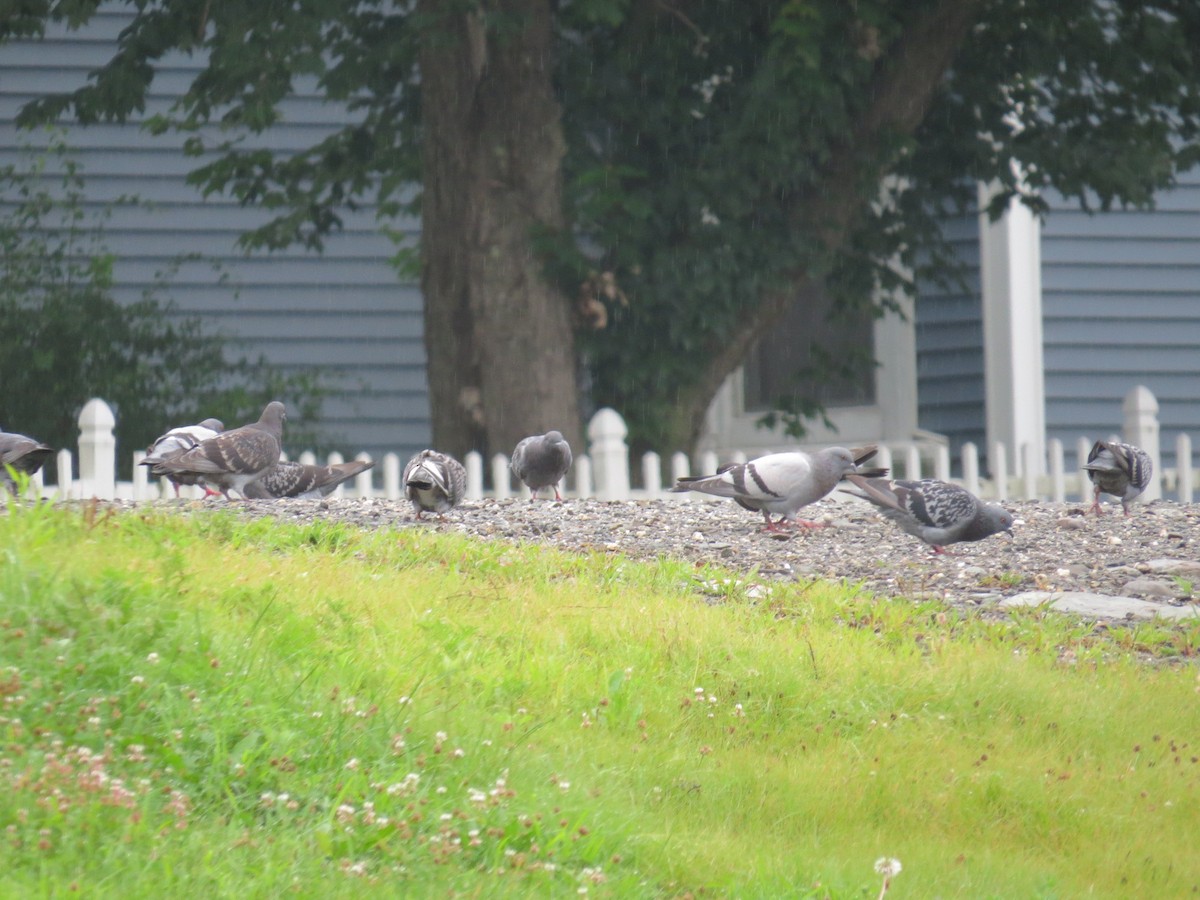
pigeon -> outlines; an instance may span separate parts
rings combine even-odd
[[[147,448],[147,456],[138,464],[150,467],[152,474],[162,477],[165,473],[156,469],[159,464],[168,459],[172,459],[197,446],[203,441],[212,438],[224,431],[224,425],[219,419],[208,418],[197,424],[174,428],[160,436]],[[173,486],[177,498],[181,485],[194,485],[203,483],[202,476],[179,473],[167,476]],[[205,487],[206,493],[215,493]]]
[[[1012,514],[997,504],[984,503],[964,488],[937,479],[889,481],[881,478],[868,478],[852,474],[845,479],[861,489],[862,493],[843,488],[844,492],[867,500],[879,508],[885,517],[892,520],[903,530],[930,545],[935,553],[946,553],[945,546],[953,543],[980,540],[997,533],[1010,531],[1014,521]]]
[[[529,487],[532,501],[536,499],[539,489],[553,487],[556,501],[562,501],[558,486],[572,464],[573,459],[570,446],[559,431],[550,431],[543,435],[526,437],[516,445],[511,458],[511,469],[521,481]]]
[[[710,476],[691,476],[678,479],[673,492],[695,491],[733,499],[745,508],[762,512],[768,532],[780,532],[784,523],[796,522],[806,527],[820,527],[815,522],[794,519],[798,510],[826,496],[836,487],[844,475],[857,471],[854,453],[843,447],[831,447],[812,453],[797,451],[769,454],[744,463],[725,466],[722,471]],[[777,522],[771,519],[772,512],[781,516]]]
[[[1150,484],[1153,472],[1153,465],[1149,454],[1140,448],[1130,444],[1114,441],[1098,441],[1093,446],[1083,467],[1094,486],[1094,501],[1091,509],[1098,515],[1103,514],[1099,499],[1101,493],[1106,493],[1120,497],[1125,516],[1131,516],[1129,505]]]
[[[870,445],[860,448],[850,448],[857,468],[857,473],[866,477],[886,477],[889,473],[889,469],[876,467],[868,469],[861,468],[862,463],[872,458],[877,452],[877,445]],[[763,511],[760,502],[741,497],[734,497],[735,502],[740,506],[748,510],[756,512]],[[740,464],[734,463],[728,463],[717,467],[716,474],[722,474]],[[843,482],[846,476],[842,475]]]
[[[405,495],[412,503],[416,511],[416,518],[420,519],[422,512],[435,512],[442,515],[461,501],[466,491],[466,471],[462,464],[450,455],[426,448],[408,460],[403,473]]]
[[[267,471],[260,479],[247,484],[243,493],[247,499],[319,499],[332,493],[341,483],[373,467],[375,462],[367,460],[352,461],[322,466],[283,461]]]
[[[261,478],[278,463],[281,451],[282,426],[286,419],[284,403],[273,401],[267,405],[258,421],[217,435],[202,441],[196,446],[175,457],[158,463],[152,470],[169,478],[176,475],[196,476],[217,487],[226,498],[230,500],[229,491],[236,490],[245,498],[247,485]]]
[[[15,497],[17,490],[17,483],[9,471],[9,467],[30,477],[39,470],[49,457],[55,453],[54,449],[32,438],[20,434],[0,432],[0,479]]]

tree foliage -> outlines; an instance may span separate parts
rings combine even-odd
[[[260,359],[230,358],[230,341],[150,292],[134,303],[121,304],[113,296],[113,256],[104,245],[103,222],[84,207],[82,173],[68,149],[56,138],[48,155],[0,167],[0,200],[6,212],[0,218],[0,384],[0,427],[28,434],[57,447],[74,448],[79,436],[77,417],[86,400],[100,396],[114,408],[121,468],[128,475],[131,454],[170,427],[216,416],[231,427],[256,419],[266,401],[283,397],[293,404],[294,418],[304,429],[291,433],[296,441],[311,441],[325,387],[312,372],[284,376]]]
[[[994,213],[1015,196],[1043,210],[1042,192],[1053,189],[1091,209],[1145,203],[1200,157],[1200,5],[1191,0],[793,0],[747,0],[734,6],[718,0],[579,0],[556,7],[559,63],[556,80],[567,144],[565,229],[539,234],[540,260],[580,310],[581,347],[594,401],[619,407],[643,442],[682,447],[694,437],[716,386],[793,303],[831,296],[838,315],[878,315],[875,298],[922,275],[921,261],[946,262],[938,246],[938,215],[973,203],[975,181],[996,184]],[[141,0],[117,57],[72,95],[36,101],[23,111],[23,121],[124,119],[144,107],[153,61],[171,49],[208,53],[209,63],[172,115],[153,118],[153,127],[186,131],[190,152],[222,151],[193,174],[196,184],[272,208],[279,216],[247,241],[273,247],[296,241],[318,246],[344,205],[371,199],[388,213],[419,208],[419,197],[401,190],[421,177],[418,45],[442,39],[425,7],[378,2],[214,3],[209,0]],[[231,138],[268,127],[299,78],[314,81],[324,95],[357,111],[360,120],[317,146],[285,159],[238,147]],[[0,23],[0,35],[37,33],[47,19],[83,21],[94,7],[89,3],[45,0]],[[521,26],[513,4],[499,0],[455,0],[442,8],[471,12],[492,36]],[[828,370],[860,363],[819,347]]]

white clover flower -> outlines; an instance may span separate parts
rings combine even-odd
[[[148,663],[153,664],[157,664],[160,660],[160,655],[156,652],[152,652],[148,654],[146,659]]]

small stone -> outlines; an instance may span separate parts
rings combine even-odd
[[[1171,587],[1158,580],[1147,577],[1141,577],[1128,582],[1123,586],[1123,590],[1126,594],[1145,597],[1174,598],[1175,592]]]
[[[1192,560],[1172,559],[1155,559],[1143,563],[1139,570],[1144,566],[1144,571],[1156,574],[1174,575],[1191,578],[1200,576],[1200,562]]]

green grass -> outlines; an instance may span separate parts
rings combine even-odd
[[[1200,629],[1146,625],[1109,630],[1034,611],[997,623],[927,603],[871,598],[846,585],[777,586],[762,600],[730,574],[667,560],[653,565],[435,535],[422,530],[366,533],[322,521],[302,528],[208,512],[126,513],[15,507],[0,519],[0,895],[117,897],[424,896],[659,897],[878,897],[877,857],[902,860],[888,897],[1183,896],[1200,886],[1200,856],[1193,847],[1200,774],[1200,686],[1188,661],[1200,648]],[[728,602],[711,605],[714,583]]]

